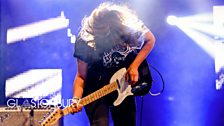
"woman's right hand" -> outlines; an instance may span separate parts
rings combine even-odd
[[[70,112],[73,114],[77,113],[81,111],[83,106],[80,104],[79,105],[79,101],[75,102],[72,102],[70,109]]]

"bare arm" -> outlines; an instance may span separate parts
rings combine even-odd
[[[83,106],[79,104],[79,100],[77,100],[82,98],[82,97],[85,84],[85,80],[87,68],[87,64],[81,60],[78,59],[77,62],[78,64],[78,68],[75,79],[74,78],[73,89],[73,98],[77,98],[73,100],[73,104],[74,104],[70,111],[72,112],[70,113],[75,113],[81,111],[82,107]]]
[[[145,36],[145,44],[138,54],[135,59],[131,65],[131,66],[136,67],[138,68],[139,66],[148,55],[151,51],[155,43],[155,38],[153,34],[152,35],[152,31],[151,33],[150,31],[146,33]]]
[[[82,98],[83,91],[84,87],[86,74],[87,68],[87,63],[86,63],[83,61],[78,59],[77,61],[78,65],[78,70],[76,74],[76,76],[74,82],[73,93],[73,97],[80,98]]]
[[[138,68],[140,65],[145,59],[151,51],[155,43],[155,38],[152,32],[150,32],[150,31],[146,33],[145,36],[145,44],[142,48],[138,54],[135,59],[129,67],[127,71],[126,78],[126,79],[131,81],[130,85],[131,84],[132,85],[136,82],[138,81]]]

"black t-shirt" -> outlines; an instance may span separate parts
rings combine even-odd
[[[76,41],[75,44],[74,56],[88,64],[87,74],[85,80],[85,87],[83,96],[84,95],[85,96],[93,92],[107,84],[109,84],[110,77],[118,70],[121,68],[125,67],[127,68],[134,59],[137,53],[137,50],[141,48],[144,43],[144,35],[148,30],[145,26],[145,30],[141,32],[135,32],[138,33],[133,36],[130,36],[136,38],[132,40],[134,40],[138,41],[136,45],[136,41],[134,44],[129,42],[129,43],[124,42],[109,49],[102,52],[98,50],[97,49],[95,42],[92,40],[85,40],[79,36]]]

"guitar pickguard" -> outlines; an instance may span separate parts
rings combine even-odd
[[[130,86],[126,80],[125,81],[126,68],[123,68],[119,70],[111,77],[110,82],[111,83],[117,81],[118,87],[117,92],[118,90],[118,96],[114,103],[112,104],[115,106],[116,106],[122,103],[122,102],[127,96],[132,95],[134,94],[131,91],[132,87],[131,89],[131,84]]]

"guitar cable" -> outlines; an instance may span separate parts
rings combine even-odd
[[[161,91],[157,93],[152,93],[150,90],[149,93],[151,96],[157,96],[163,93],[165,87],[165,83],[164,79],[162,75],[159,71],[159,69],[158,71],[155,67],[150,64],[147,64],[156,71],[159,75],[162,82],[162,87]]]
[[[162,81],[162,87],[161,91],[157,93],[152,93],[150,90],[149,93],[152,97],[153,96],[157,96],[163,93],[165,87],[165,83],[164,79],[162,75],[159,71],[160,70],[158,70],[153,66],[150,64],[147,65],[149,66],[155,70],[159,75]],[[143,110],[144,96],[141,96],[141,101],[140,116],[140,126],[142,126],[142,122]]]

